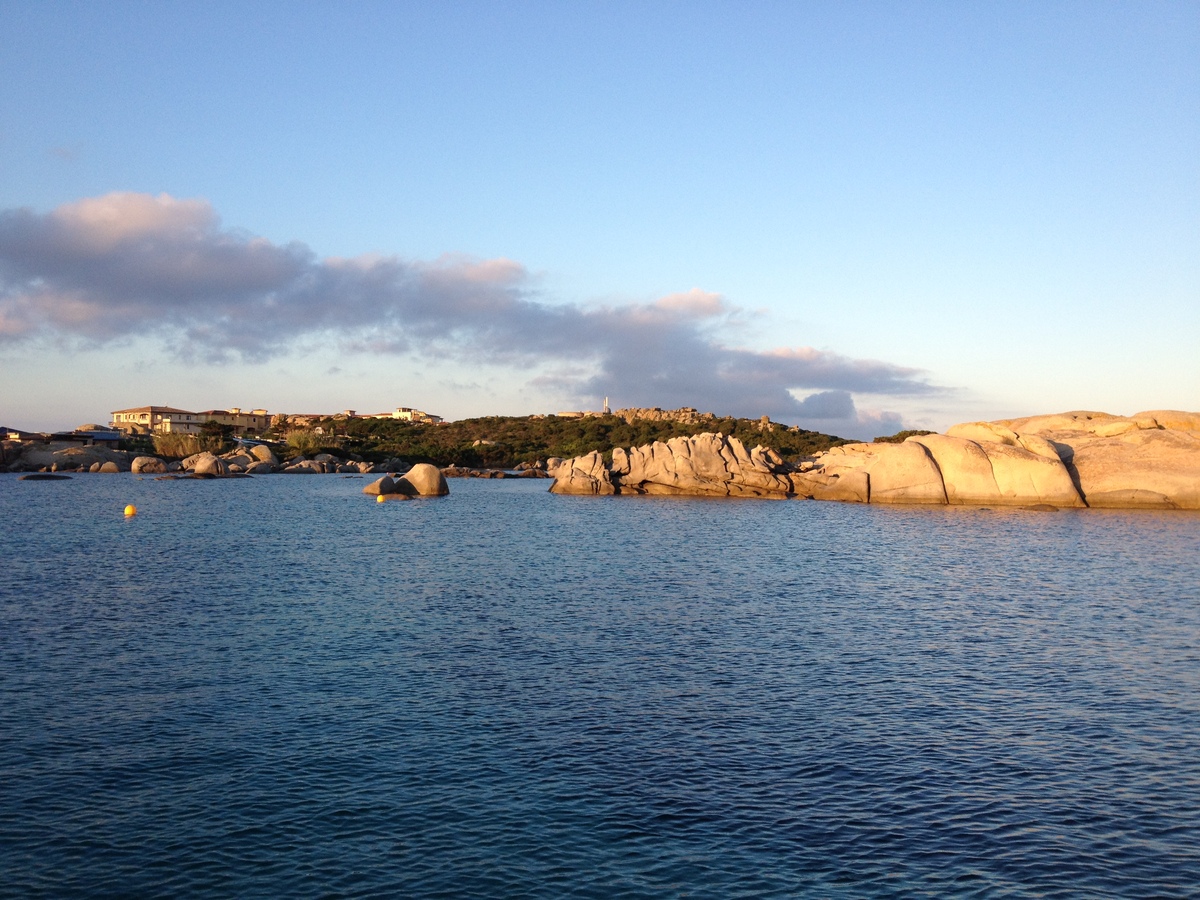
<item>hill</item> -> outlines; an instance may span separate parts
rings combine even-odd
[[[519,464],[554,457],[570,458],[598,450],[609,457],[613,447],[631,447],[708,430],[739,438],[750,447],[758,443],[772,448],[786,460],[795,460],[848,442],[842,438],[774,423],[729,417],[709,419],[700,428],[694,423],[637,419],[630,421],[612,414],[575,418],[551,416],[515,417],[492,416],[432,425],[383,419],[331,418],[312,423],[324,433],[317,439],[331,448],[377,460],[394,457],[441,466],[511,468]]]

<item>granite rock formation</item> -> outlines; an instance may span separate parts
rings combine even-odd
[[[740,440],[719,434],[705,433],[691,437],[682,437],[627,450],[618,448],[613,451],[611,466],[606,466],[601,454],[597,452],[563,462],[550,473],[556,478],[550,491],[565,494],[640,494],[765,497],[784,498],[793,492],[787,473],[788,467],[772,450],[760,446],[748,451]]]
[[[395,484],[396,492],[413,496],[444,496],[450,493],[446,479],[442,473],[437,467],[427,463],[419,463],[414,465],[403,475],[396,479]]]
[[[770,450],[759,446],[748,452],[740,441],[717,434],[703,434],[626,450],[617,447],[608,466],[599,452],[560,462],[550,472],[556,479],[550,491],[562,494],[671,494],[722,496],[794,497],[872,503],[943,505],[1200,509],[1200,413],[1159,410],[1126,417],[1085,411],[1004,421],[963,423],[938,434],[912,436],[902,443],[845,444],[790,466]]]
[[[404,474],[393,479],[390,475],[385,475],[363,487],[363,493],[368,495],[405,497],[428,496],[444,496],[450,493],[445,477],[439,469],[429,464],[415,464]]]
[[[116,465],[119,471],[129,471],[134,454],[97,445],[86,446],[66,441],[47,442],[4,442],[5,469],[15,472],[35,472],[41,469],[61,471],[93,471],[97,471],[106,463],[110,462]]]
[[[167,471],[167,464],[162,460],[156,457],[150,456],[138,456],[131,462],[131,472],[135,474],[165,474]]]

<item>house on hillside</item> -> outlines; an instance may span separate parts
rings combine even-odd
[[[120,431],[94,428],[82,428],[67,432],[56,432],[50,436],[51,441],[77,443],[86,447],[95,446],[107,446],[116,447],[124,435]]]
[[[270,428],[270,417],[265,409],[255,409],[245,413],[239,408],[194,412],[171,407],[145,406],[112,412],[112,427],[125,434],[199,434],[206,422],[213,421],[232,427],[234,435],[258,434]]]
[[[42,433],[29,432],[10,427],[0,427],[0,440],[5,440],[21,442],[40,441],[46,440],[47,436]]]
[[[391,412],[365,415],[361,418],[380,419],[392,419],[422,424],[439,424],[443,422],[443,418],[413,408],[399,407]]]
[[[338,413],[306,413],[278,414],[275,418],[274,425],[301,427],[311,427],[314,423],[325,420],[345,420],[357,418],[355,410],[348,409]]]
[[[268,430],[271,425],[271,418],[266,409],[254,409],[247,412],[235,407],[228,410],[211,410],[198,413],[202,422],[214,421],[232,428],[235,435],[260,434]]]
[[[198,433],[203,420],[195,418],[200,414],[167,406],[144,406],[111,412],[111,424],[114,429],[128,435],[166,433]]]

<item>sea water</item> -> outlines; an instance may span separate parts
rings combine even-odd
[[[1200,894],[1200,516],[1190,513],[893,508],[832,503],[550,496],[543,481],[453,480],[450,497],[379,504],[361,492],[365,479],[324,476],[169,482],[126,475],[78,475],[68,482],[26,482],[0,475],[0,895],[8,896],[369,897],[1182,897]]]

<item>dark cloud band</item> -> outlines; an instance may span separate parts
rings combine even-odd
[[[427,353],[522,367],[537,363],[575,365],[575,372],[540,379],[583,398],[613,394],[629,405],[700,406],[729,413],[791,419],[854,420],[853,393],[915,395],[931,392],[917,370],[805,348],[761,352],[726,346],[719,332],[737,314],[719,296],[695,290],[647,304],[592,308],[538,300],[526,270],[516,262],[448,257],[432,262],[406,262],[394,257],[320,259],[303,243],[280,245],[222,228],[211,206],[203,201],[118,193],[66,205],[44,215],[23,208],[0,213],[0,342],[14,342],[45,336],[101,342],[132,335],[159,334],[180,357],[260,361],[285,352],[307,337],[332,336],[348,351],[394,354]],[[799,402],[790,391],[816,392]]]

